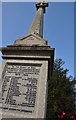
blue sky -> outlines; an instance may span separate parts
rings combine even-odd
[[[46,13],[44,17],[44,39],[48,40],[48,44],[52,47],[55,48],[55,58],[61,58],[65,63],[64,68],[70,69],[68,75],[70,75],[74,76],[74,3],[72,2],[51,2],[50,4],[49,2],[49,6],[46,10]],[[2,46],[4,46],[8,45],[13,44],[13,42],[17,39],[21,38],[26,35],[27,35],[29,29],[33,20],[34,16],[36,12],[35,4],[30,2],[26,2],[22,3],[16,2],[3,2],[2,5]],[[1,58],[0,61],[1,63]]]

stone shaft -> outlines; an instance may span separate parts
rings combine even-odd
[[[45,10],[45,7],[48,7],[48,3],[47,3],[43,1],[43,2],[36,3],[36,5],[37,11],[34,19],[30,29],[29,32],[30,35],[32,33],[38,35],[41,37],[43,37],[43,22]]]

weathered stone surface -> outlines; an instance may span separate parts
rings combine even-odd
[[[3,79],[2,94],[2,103],[4,103],[3,108],[9,109],[11,110],[13,109],[18,111],[31,112],[31,113],[34,112],[35,103],[36,99],[37,88],[38,78],[39,80],[40,66],[42,65],[34,64],[30,64],[26,63],[28,64],[22,63],[24,64],[12,63],[7,63],[5,66],[3,73]]]
[[[43,20],[46,6],[47,7],[48,7],[48,3],[46,2],[42,1],[37,3],[36,4],[37,11],[32,24],[30,28],[29,33],[30,35],[32,33],[41,37],[43,37]]]
[[[11,118],[23,118],[21,117],[26,118],[44,118],[45,114],[46,106],[46,98],[45,100],[47,93],[46,95],[47,89],[46,85],[47,87],[48,71],[48,61],[42,61],[36,60],[38,61],[32,60],[10,60],[6,59],[8,60],[4,60],[3,64],[4,68],[3,77],[3,86],[2,90],[5,90],[5,92],[2,92],[3,96],[2,98],[4,98],[2,102],[3,103],[2,108],[3,108],[2,113],[4,118],[8,117]],[[34,105],[35,106],[31,106],[25,107],[25,105],[22,107],[18,104],[22,103],[24,96],[22,91],[25,91],[24,93],[26,94],[26,93],[28,89],[27,87],[23,87],[26,88],[26,92],[23,88],[22,85],[22,84],[25,85],[30,85],[34,88],[32,92],[34,92],[35,97],[35,100],[34,97],[32,97],[32,101],[33,99],[35,103],[33,104],[33,102],[29,105],[33,105]],[[22,71],[17,71],[19,70],[18,67],[20,68],[20,65],[22,69],[24,66],[24,70],[23,68],[24,71],[26,67],[26,71],[27,69],[29,73],[30,74],[27,74],[28,76],[25,75],[26,76],[22,75],[23,73],[24,72],[20,73]],[[29,78],[33,83],[30,83],[26,80]],[[12,92],[11,90],[19,91],[19,93],[18,91],[16,96],[16,93],[17,92],[10,93]],[[30,67],[31,67],[31,66],[36,68],[32,68],[32,71],[30,71],[30,68],[29,69],[29,71],[28,68],[29,67]],[[36,82],[31,79],[35,78]],[[21,96],[22,96],[20,99],[20,92],[22,93]],[[23,80],[23,79],[27,81],[25,83]],[[15,82],[15,87],[13,83],[13,82]],[[14,99],[15,103],[12,103]],[[10,99],[9,96],[9,95],[11,95]],[[13,64],[13,68],[12,70],[12,66]],[[9,64],[6,66],[4,65]],[[34,94],[32,93],[31,93],[32,95]],[[24,102],[26,102],[25,99]],[[8,67],[9,69],[6,68]],[[35,92],[36,89],[36,94]],[[9,110],[9,115],[8,113]],[[21,76],[21,75],[23,76],[21,77]],[[19,78],[19,75],[20,77],[20,78]],[[20,79],[16,79],[18,78]],[[17,86],[16,84],[17,82]],[[18,89],[16,89],[17,87]],[[7,98],[8,96],[8,100]],[[16,74],[18,75],[15,75]],[[4,86],[5,85],[7,86]],[[12,85],[14,86],[11,86]],[[19,85],[19,88],[18,87]],[[9,89],[10,88],[10,91]]]
[[[3,57],[2,55],[3,59],[19,59],[20,60],[25,59],[40,60],[47,60],[49,65],[49,78],[51,73],[52,74],[53,65],[54,55],[54,48],[50,48],[49,46],[34,46],[36,47],[32,46],[25,46],[27,47],[21,46],[8,46],[10,47],[3,48],[2,51]]]
[[[47,46],[47,41],[42,39],[42,38],[37,35],[33,34],[29,34],[31,35],[28,35],[20,39],[15,41],[14,44],[14,45],[18,45],[29,46]]]

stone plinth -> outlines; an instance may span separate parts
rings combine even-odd
[[[3,62],[2,87],[2,106],[0,103],[0,107],[2,110],[2,114],[3,118],[45,118],[46,114],[47,95],[47,90],[48,80],[50,80],[50,78],[52,71],[53,65],[54,49],[49,47],[50,46],[7,46],[7,47],[2,49],[3,58]]]

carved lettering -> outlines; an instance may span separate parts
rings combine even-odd
[[[36,100],[37,90],[37,85],[39,77],[40,69],[40,65],[28,64],[18,64],[12,63],[14,64],[9,63],[11,64],[7,64],[6,69],[4,69],[3,78],[2,93],[2,100],[4,108],[4,109],[8,108],[6,109],[15,109],[19,111],[19,110],[22,111],[29,111],[33,112],[35,107]]]

